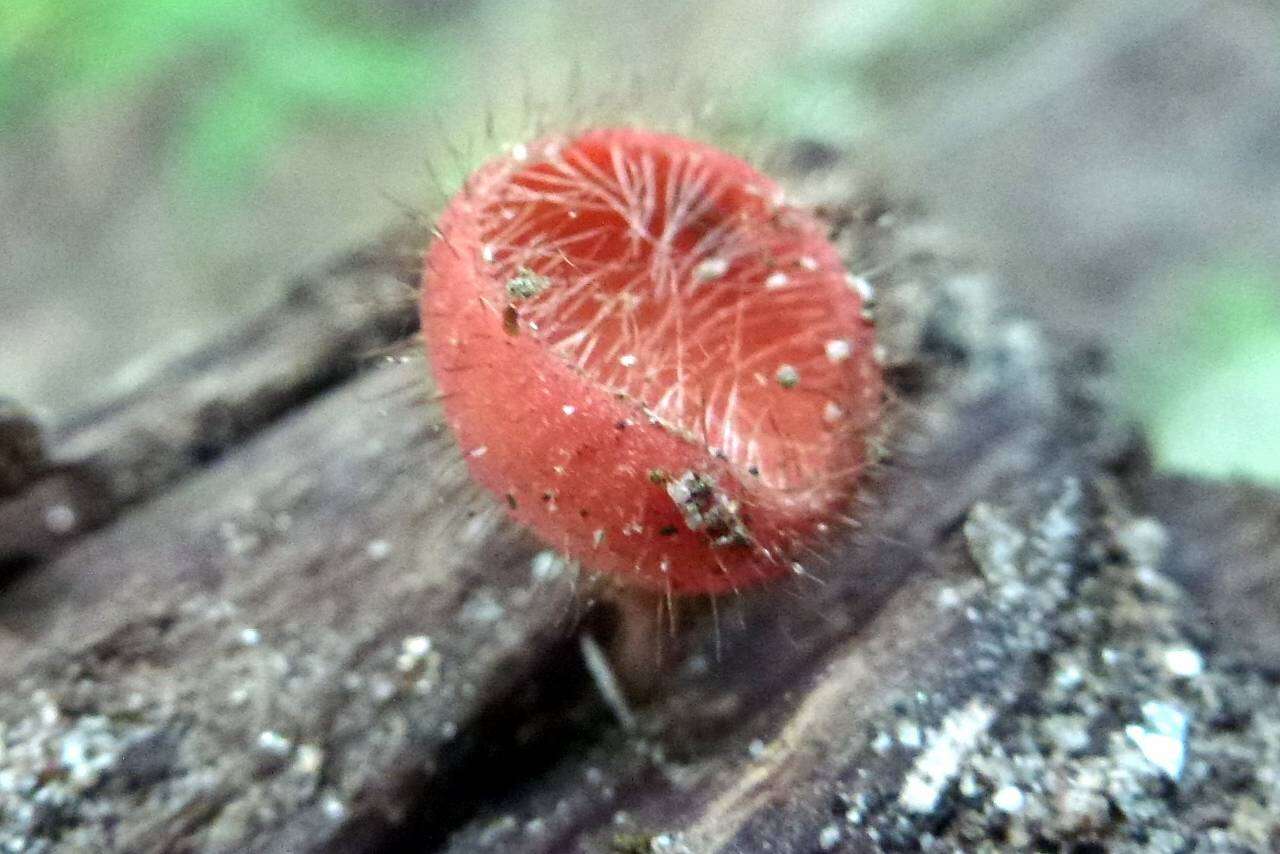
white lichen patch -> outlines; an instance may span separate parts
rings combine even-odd
[[[1133,519],[1116,530],[1114,535],[1119,545],[1132,556],[1132,560],[1140,566],[1158,566],[1168,545],[1168,535],[1164,528],[1157,520],[1146,517]]]
[[[407,673],[419,668],[424,660],[432,651],[432,639],[425,635],[417,635],[404,638],[401,644],[401,650],[396,660],[396,670]]]
[[[283,768],[286,760],[293,751],[293,741],[276,730],[265,730],[258,733],[253,743],[253,754],[258,774],[273,773]]]
[[[1185,678],[1192,678],[1202,674],[1204,667],[1204,661],[1199,652],[1192,648],[1184,646],[1168,648],[1164,653],[1163,660],[1164,665],[1173,675]]]
[[[649,847],[651,854],[693,854],[693,850],[685,840],[682,834],[660,833],[651,837]]]
[[[484,626],[497,623],[505,616],[506,611],[495,595],[490,590],[480,589],[471,594],[462,606],[458,613],[459,620],[467,624]]]
[[[52,533],[59,534],[67,534],[75,529],[78,519],[77,515],[73,508],[65,504],[55,504],[47,508],[44,514],[45,527]]]
[[[776,289],[783,288],[789,285],[790,279],[786,273],[779,271],[773,273],[766,278],[764,283],[766,289]]]
[[[911,721],[903,721],[898,725],[896,734],[898,742],[905,748],[913,750],[920,749],[923,745],[923,736],[921,731],[919,725]]]
[[[800,375],[798,369],[794,366],[790,364],[782,364],[777,369],[775,373],[775,378],[778,384],[784,388],[790,389],[796,387],[800,381]]]
[[[531,561],[531,574],[534,581],[540,583],[551,581],[561,576],[565,568],[565,561],[560,555],[551,550],[542,550],[535,554]]]
[[[263,546],[263,537],[259,532],[248,527],[244,527],[232,520],[228,520],[219,525],[219,534],[223,542],[227,554],[236,557],[242,557],[252,554]]]
[[[466,520],[460,533],[460,538],[465,542],[477,542],[489,535],[496,526],[500,517],[491,513],[477,513]]]
[[[992,803],[995,808],[1007,814],[1018,814],[1025,808],[1026,802],[1025,794],[1017,786],[1007,785],[997,790],[992,797]]]
[[[380,701],[384,701],[407,689],[419,695],[425,695],[433,692],[440,682],[443,660],[430,637],[422,634],[403,638],[393,664],[398,674],[394,680],[380,679],[374,681],[374,693],[379,696]]]
[[[1020,581],[1025,571],[1022,559],[1028,540],[1027,535],[1010,520],[1006,512],[980,501],[971,508],[964,529],[969,549],[977,561],[979,569],[991,584],[1019,592],[1013,585]]]
[[[995,718],[995,710],[976,699],[944,719],[939,730],[930,734],[927,746],[915,760],[897,799],[902,807],[909,812],[920,814],[932,812],[936,807],[943,792],[955,779],[965,758],[972,752]]]
[[[982,670],[994,673],[1010,649],[1045,662],[1032,683],[1013,675],[1000,690],[966,702],[936,693],[932,701],[918,694],[914,711],[895,705],[896,718],[873,729],[870,748],[893,763],[910,762],[895,800],[885,805],[879,797],[869,811],[849,795],[848,823],[881,847],[902,847],[944,824],[936,843],[937,850],[1066,850],[1084,841],[1115,851],[1191,850],[1200,827],[1186,817],[1203,806],[1231,819],[1210,832],[1225,850],[1271,850],[1275,811],[1255,805],[1273,805],[1280,758],[1273,710],[1274,687],[1250,673],[1216,668],[1185,630],[1184,592],[1168,581],[1154,585],[1161,532],[1116,510],[1106,517],[1112,535],[1104,567],[1088,567],[1078,585],[1064,584],[1090,533],[1081,510],[1084,491],[1074,479],[1038,521],[1028,526],[1016,510],[985,504],[974,506],[964,531],[981,577],[963,598],[977,632],[992,631],[990,645],[972,654],[986,658]],[[905,751],[903,722],[922,722],[924,748],[914,755]]]
[[[308,776],[313,776],[319,773],[323,765],[324,759],[324,750],[316,744],[308,743],[299,745],[294,765],[298,773]]]
[[[36,692],[33,699],[38,709],[35,717],[24,719],[11,728],[0,727],[0,805],[6,818],[21,820],[33,805],[78,795],[94,787],[113,766],[124,745],[107,717],[91,715],[72,720],[64,718],[42,692]],[[17,797],[18,803],[6,803]]]
[[[1142,704],[1143,723],[1125,726],[1125,734],[1137,747],[1145,759],[1174,781],[1179,780],[1185,761],[1188,717],[1182,709],[1170,703],[1157,701],[1149,701]]]
[[[338,797],[334,795],[328,795],[322,800],[321,805],[322,811],[326,819],[332,822],[336,823],[345,819],[347,815],[347,809],[343,801]]]

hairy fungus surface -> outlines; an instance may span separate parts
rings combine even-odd
[[[602,129],[520,145],[475,172],[443,214],[427,258],[422,305],[424,333],[445,411],[475,477],[500,497],[516,518],[583,565],[631,583],[674,593],[721,592],[788,572],[848,508],[866,463],[868,435],[878,420],[883,386],[862,282],[849,276],[819,220],[786,203],[776,183],[736,157],[685,138],[630,129]]]

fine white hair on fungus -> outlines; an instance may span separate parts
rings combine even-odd
[[[516,204],[490,205],[485,241],[473,253],[495,280],[523,268],[549,284],[544,288],[518,288],[518,335],[553,343],[555,353],[598,388],[636,404],[636,414],[618,420],[654,425],[704,448],[712,458],[728,462],[748,488],[771,492],[795,507],[831,507],[831,525],[817,525],[824,532],[839,527],[859,497],[859,482],[875,463],[868,458],[824,465],[816,460],[809,436],[802,439],[767,415],[751,414],[752,385],[789,389],[779,411],[804,409],[834,437],[847,436],[859,444],[872,443],[879,428],[876,407],[865,408],[824,387],[824,371],[859,372],[873,342],[839,329],[795,329],[778,336],[777,353],[744,352],[743,339],[759,339],[771,319],[805,304],[805,281],[843,276],[843,261],[825,251],[800,250],[742,276],[743,247],[751,247],[751,235],[724,219],[702,230],[693,246],[681,245],[659,221],[698,223],[697,210],[728,191],[694,156],[661,174],[641,158],[618,169],[616,156],[588,165],[572,152],[575,137],[601,127],[633,128],[695,140],[713,138],[717,148],[757,165],[765,165],[776,144],[757,134],[747,145],[728,141],[705,118],[707,102],[702,94],[677,101],[663,94],[655,102],[646,97],[671,88],[643,84],[603,98],[575,95],[567,100],[577,106],[563,110],[533,103],[522,130],[498,131],[488,122],[482,139],[453,147],[448,159],[460,177],[491,155],[506,156],[515,171],[552,162],[578,165],[579,176],[563,170],[558,187],[537,186]],[[574,191],[583,205],[563,211],[560,218],[572,222],[606,212],[626,225],[628,253],[602,264],[589,239],[605,239],[589,225],[557,234],[536,235],[539,198],[555,209]],[[757,289],[796,300],[787,311],[754,311],[750,301],[736,301],[732,308],[715,304],[716,287],[750,277]],[[714,361],[696,341],[707,327],[729,331],[735,344]],[[765,177],[760,186],[745,190],[780,210],[789,204],[783,192]],[[672,350],[675,359],[651,359],[644,342],[662,347],[661,327],[685,344]],[[838,366],[844,356],[827,342],[854,337],[858,353],[851,365]],[[762,560],[785,566],[787,546],[758,547]],[[676,298],[659,308],[646,296],[644,282],[665,284],[659,292]],[[625,526],[591,540],[595,553],[629,533]],[[811,535],[795,529],[795,546],[811,556],[826,546],[797,539]],[[778,365],[789,365],[798,382],[776,380]],[[607,178],[583,194],[582,179]],[[631,531],[645,540],[657,529]],[[454,195],[437,182],[441,198]],[[569,401],[571,394],[558,396],[557,407]],[[544,505],[552,512],[560,506],[554,499]],[[501,298],[489,308],[504,311]],[[699,302],[693,289],[706,289]],[[562,275],[547,275],[557,265]]]
[[[503,153],[521,162],[552,152],[531,150],[530,141],[558,134],[566,138],[596,127],[637,127],[707,141],[767,170],[783,149],[778,140],[743,123],[733,107],[735,90],[710,80],[698,64],[668,60],[661,63],[646,62],[643,68],[592,68],[589,74],[579,61],[555,71],[526,77],[510,89],[471,92],[469,101],[483,107],[451,111],[448,123],[436,115],[423,162],[426,204],[404,205],[429,221],[464,184],[467,177],[488,158]]]
[[[692,151],[660,164],[648,151],[636,157],[614,149],[604,162],[588,157],[556,137],[526,151],[526,163],[537,164],[483,200],[482,261],[495,279],[504,281],[533,271],[550,284],[520,306],[521,319],[555,352],[601,387],[644,404],[654,419],[719,450],[738,469],[752,472],[758,483],[782,491],[822,490],[849,473],[822,470],[822,456],[803,441],[761,437],[776,427],[761,410],[751,379],[765,372],[790,389],[802,377],[815,388],[829,387],[848,351],[847,331],[805,288],[823,274],[811,255],[767,260],[791,272],[771,271],[755,250],[756,235],[737,219],[716,217],[717,209],[731,189]],[[790,405],[809,408],[834,429],[853,432],[867,427],[856,418],[830,419],[832,400],[797,396]],[[763,282],[768,302],[762,306],[751,293],[729,291],[721,278],[732,269],[733,279]],[[744,339],[777,338],[772,347],[744,346]]]

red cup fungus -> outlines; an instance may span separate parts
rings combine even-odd
[[[848,276],[821,220],[785,202],[777,184],[742,160],[702,143],[671,135],[617,127],[551,137],[514,149],[476,171],[444,211],[427,255],[421,310],[430,361],[446,415],[475,477],[550,545],[621,582],[671,594],[716,593],[739,588],[786,573],[844,515],[867,465],[869,437],[879,421],[883,385],[861,280]]]

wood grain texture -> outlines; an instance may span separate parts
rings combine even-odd
[[[151,366],[94,408],[49,431],[38,467],[27,466],[24,480],[38,481],[22,495],[0,486],[0,564],[48,557],[63,546],[189,475],[311,398],[347,378],[372,361],[377,352],[416,329],[415,286],[425,228],[410,224],[389,231],[384,239],[286,283],[278,303],[221,337],[175,360]],[[15,416],[0,436],[1,456],[15,461],[32,440],[18,430]],[[49,507],[63,508],[66,523],[50,525],[47,518]]]

